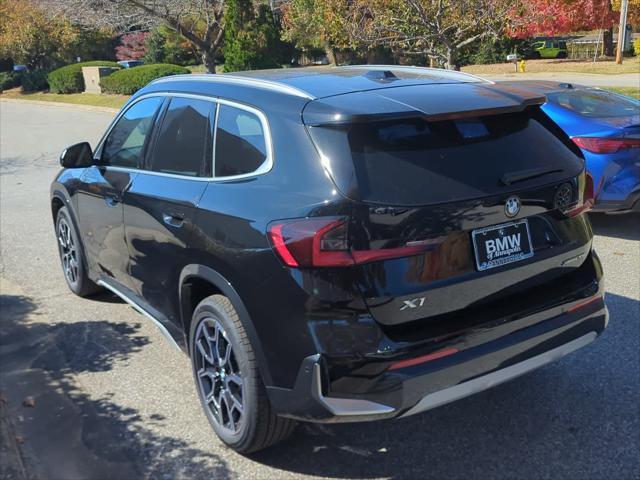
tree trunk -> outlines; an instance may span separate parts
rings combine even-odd
[[[446,55],[446,67],[447,69],[459,71],[460,70],[459,61],[458,63],[457,52],[452,48],[447,48]]]
[[[215,52],[210,49],[201,50],[201,57],[204,65],[208,73],[214,74],[216,73]]]
[[[325,46],[325,50],[327,57],[328,60],[330,64],[335,66],[337,65],[337,61],[334,48],[327,44]]]
[[[611,27],[605,31],[603,35],[604,51],[605,56],[611,57],[614,55],[613,40],[613,27]]]

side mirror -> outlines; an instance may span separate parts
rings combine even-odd
[[[93,153],[90,144],[86,142],[82,142],[68,147],[61,153],[60,160],[60,165],[65,168],[81,168],[93,165]]]

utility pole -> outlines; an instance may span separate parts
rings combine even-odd
[[[624,43],[626,31],[627,16],[628,8],[628,0],[622,0],[621,2],[619,27],[617,48],[616,53],[616,64],[623,64],[623,55]]]

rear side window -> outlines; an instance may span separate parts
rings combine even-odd
[[[153,97],[139,101],[129,108],[119,119],[110,132],[105,141],[102,152],[101,162],[106,165],[131,168],[138,168],[153,124],[156,113],[163,100],[159,97]]]
[[[398,120],[309,127],[311,135],[330,168],[330,173],[341,191],[351,197],[359,200],[390,205],[422,205],[464,200],[508,192],[520,187],[546,184],[578,174],[582,169],[582,160],[569,140],[556,131],[546,115],[537,109],[533,112],[528,111],[458,120],[430,122],[421,117]],[[508,179],[532,171],[543,174],[514,185]]]
[[[587,117],[596,117],[601,118],[622,116],[637,115],[640,110],[640,102],[628,97],[621,96],[614,93],[593,89],[591,90],[570,90],[555,92],[547,94],[547,101],[573,111],[578,114]]]
[[[254,172],[268,160],[267,147],[263,125],[258,116],[252,112],[220,103],[219,108],[215,144],[215,177],[225,177],[246,174]]]
[[[153,171],[172,174],[177,174],[189,176],[211,176],[213,142],[212,127],[215,109],[215,103],[203,100],[175,97],[171,101],[164,117],[149,168]]]

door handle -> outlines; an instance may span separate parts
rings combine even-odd
[[[113,207],[120,203],[120,198],[116,195],[106,195],[105,198],[105,202],[108,206]]]
[[[177,227],[178,228],[183,226],[184,220],[184,215],[175,213],[162,213],[164,223],[173,227]]]

